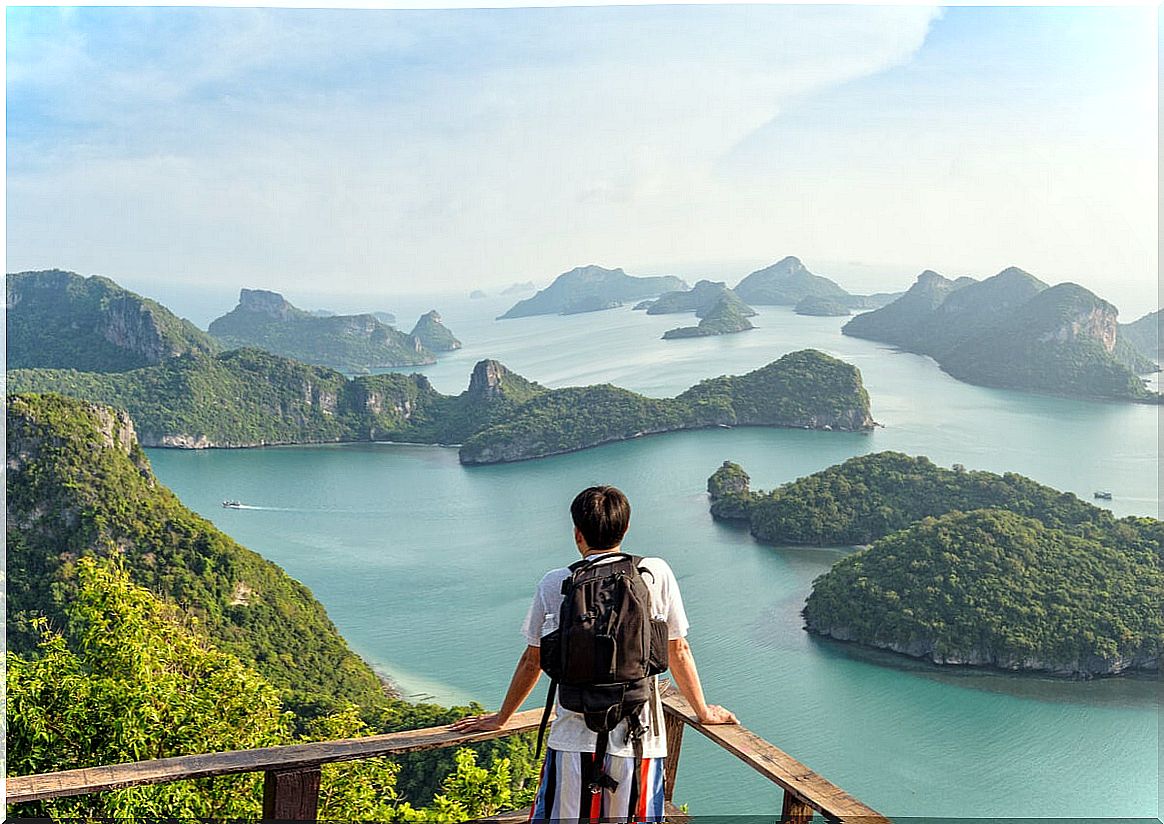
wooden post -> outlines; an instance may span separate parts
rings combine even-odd
[[[790,790],[784,789],[782,811],[780,821],[784,824],[809,824],[814,814],[813,808],[802,800],[797,798]]]
[[[269,770],[265,772],[263,810],[263,821],[315,821],[317,817],[321,771],[319,766],[296,770]]]
[[[664,764],[665,781],[664,786],[664,797],[667,802],[672,801],[684,729],[686,725],[683,719],[676,714],[665,713],[664,725],[667,744],[667,753]]]

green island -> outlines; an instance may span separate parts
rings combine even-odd
[[[927,459],[887,451],[853,458],[765,493],[752,491],[746,471],[728,461],[708,479],[713,518],[745,523],[759,540],[776,545],[870,546],[844,558],[815,583],[805,609],[806,628],[815,633],[924,658],[940,664],[966,664],[1084,676],[1156,669],[1164,638],[1164,621],[1158,607],[1164,586],[1161,551],[1162,522],[1148,518],[1115,518],[1110,512],[1015,473],[999,474],[938,467]]]
[[[1138,532],[1130,526],[1124,536],[1099,531],[1058,529],[1009,510],[983,509],[926,519],[877,540],[872,546],[848,556],[815,581],[804,609],[805,626],[813,633],[924,658],[937,664],[970,665],[1080,677],[1158,670],[1164,643],[1164,617],[1159,609],[1164,593],[1158,526]]]
[[[1148,391],[1139,375],[1157,370],[1157,366],[1120,336],[1116,308],[1081,286],[1067,282],[1051,287],[1019,268],[1011,267],[981,282],[968,277],[951,281],[932,271],[924,271],[906,294],[887,306],[856,316],[843,327],[843,334],[889,343],[906,350],[933,357],[954,378],[982,385],[1024,389],[1061,395],[1160,402],[1160,394]]]
[[[71,368],[97,372],[112,372],[143,367],[187,352],[214,353],[222,348],[218,342],[186,320],[179,318],[159,303],[128,291],[103,276],[84,277],[72,272],[54,269],[6,274],[7,368]]]
[[[573,269],[558,276],[551,285],[539,291],[531,297],[518,302],[497,319],[507,319],[550,314],[573,314],[614,308],[628,301],[636,301],[670,291],[687,289],[686,283],[679,278],[672,276],[638,277],[627,275],[623,269],[607,269],[593,265]]]
[[[462,344],[443,323],[440,314],[434,309],[421,316],[410,333],[411,337],[419,341],[424,348],[433,352],[453,351],[462,348]]]
[[[370,314],[318,316],[295,307],[277,293],[264,290],[241,289],[238,305],[230,312],[212,321],[208,328],[209,333],[227,347],[254,347],[306,363],[351,372],[364,372],[374,369],[435,363],[436,358],[419,337],[400,332]],[[421,331],[433,331],[434,324],[422,318],[417,325]],[[455,340],[450,333],[444,341]]]
[[[644,434],[720,425],[757,425],[860,430],[872,427],[868,396],[855,367],[813,350],[797,351],[743,377],[724,376],[703,382],[673,399],[651,399],[610,385],[549,390],[525,379],[492,359],[477,363],[466,390],[455,397],[439,393],[423,375],[386,374],[348,378],[340,373],[256,350],[240,349],[213,356],[181,356],[152,367],[109,375],[68,370],[13,370],[7,377],[10,391],[56,392],[127,409],[144,445],[188,448],[239,447],[302,443],[389,441],[458,445],[464,463],[496,463],[558,454]]]
[[[753,325],[748,318],[756,313],[729,292],[722,297],[703,315],[697,326],[691,327],[680,327],[666,331],[662,337],[666,340],[681,338],[702,337],[736,333],[754,329]]]
[[[7,397],[7,762],[10,775],[23,775],[153,758],[367,735],[442,724],[481,708],[413,704],[396,697],[366,663],[351,651],[311,592],[276,565],[242,547],[186,507],[155,478],[125,412],[61,396],[27,394]],[[525,735],[454,752],[440,751],[326,767],[321,816],[326,819],[447,822],[491,814],[526,801],[533,787],[532,741]],[[145,787],[9,807],[15,816],[258,818],[261,810],[261,775],[252,775]]]

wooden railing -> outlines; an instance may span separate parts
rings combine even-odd
[[[322,765],[470,744],[537,729],[541,711],[532,710],[516,714],[501,730],[457,734],[445,726],[358,738],[170,758],[6,778],[7,804],[103,792],[135,786],[255,772],[265,772],[263,820],[312,820],[316,819]],[[779,786],[785,791],[780,821],[807,824],[816,812],[831,821],[889,824],[889,820],[852,797],[742,725],[706,726],[699,723],[688,704],[676,694],[663,698],[668,746],[664,797],[671,803],[684,729],[692,727]],[[524,820],[524,814],[494,820]]]

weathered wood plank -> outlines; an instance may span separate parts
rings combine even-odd
[[[683,734],[686,724],[682,718],[673,714],[665,713],[664,718],[665,733],[667,744],[667,753],[664,763],[664,795],[665,801],[669,802],[673,799]]]
[[[317,817],[321,772],[320,766],[306,769],[293,771],[277,770],[266,771],[264,783],[263,821],[315,821]]]
[[[781,817],[781,824],[810,824],[814,813],[813,807],[798,798],[790,791],[784,790]]]
[[[233,774],[273,770],[290,771],[319,766],[323,764],[471,744],[538,729],[541,710],[529,710],[515,715],[506,726],[496,731],[457,733],[444,726],[350,739],[299,744],[231,752],[185,756],[72,770],[40,775],[6,777],[7,804],[100,792],[127,787]]]
[[[784,789],[790,795],[824,814],[826,818],[839,822],[852,821],[862,824],[890,824],[889,820],[815,773],[792,757],[741,725],[704,725],[699,723],[689,705],[680,695],[670,695],[664,698],[664,710],[667,715],[677,717]]]

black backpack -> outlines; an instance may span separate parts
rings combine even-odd
[[[596,774],[589,776],[590,792],[598,792],[605,786],[613,790],[618,784],[602,771],[609,733],[625,718],[636,757],[641,759],[643,728],[638,715],[646,702],[653,701],[656,674],[667,670],[667,622],[653,619],[650,593],[640,573],[653,574],[640,566],[643,558],[622,553],[609,553],[579,561],[569,567],[571,574],[562,584],[563,599],[558,628],[540,639],[540,664],[551,680],[538,738],[538,755],[557,689],[562,707],[583,714],[588,728],[597,733]]]

